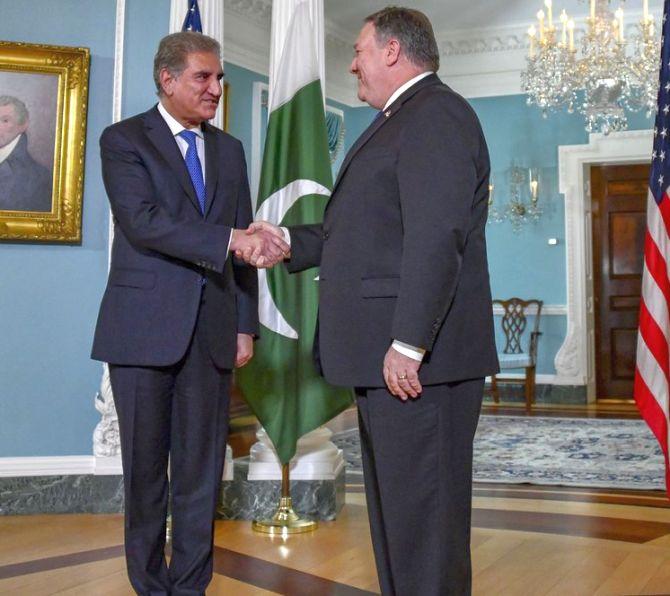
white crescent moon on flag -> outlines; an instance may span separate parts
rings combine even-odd
[[[256,214],[256,220],[264,220],[276,225],[280,223],[288,211],[300,197],[313,194],[330,197],[330,190],[324,186],[312,180],[300,179],[291,182],[268,197],[260,206]],[[287,322],[275,304],[269,289],[266,269],[258,269],[259,289],[259,319],[261,324],[270,330],[291,339],[298,339],[298,334]]]

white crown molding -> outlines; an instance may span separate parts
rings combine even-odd
[[[567,332],[564,342],[555,357],[558,384],[586,384],[589,402],[595,400],[595,343],[593,323],[593,281],[590,259],[592,243],[589,166],[620,163],[648,162],[653,141],[652,130],[614,132],[607,136],[600,134],[590,134],[588,144],[558,146],[559,192],[565,196],[565,216],[567,303]]]
[[[269,32],[272,12],[272,0],[226,0],[225,5],[225,9],[226,13],[232,13],[244,18],[268,30]]]

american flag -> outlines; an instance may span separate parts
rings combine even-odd
[[[662,42],[658,107],[654,130],[654,138],[647,210],[647,227],[644,259],[634,394],[638,409],[661,445],[665,457],[666,471],[666,489],[670,495],[670,463],[668,457],[669,406],[670,398],[670,275],[668,264],[670,260],[670,43],[670,23],[667,18],[670,0],[665,0],[662,30]]]
[[[182,27],[182,31],[193,31],[202,33],[202,24],[197,0],[189,0],[189,8]]]

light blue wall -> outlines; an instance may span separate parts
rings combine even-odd
[[[91,433],[98,419],[93,400],[101,375],[101,366],[89,360],[92,331],[106,275],[107,229],[106,199],[100,176],[97,138],[111,118],[115,4],[113,0],[80,1],[76,0],[34,0],[29,3],[1,0],[0,7],[0,38],[4,40],[88,47],[92,50],[85,165],[86,170],[83,207],[83,239],[80,246],[0,243],[0,456],[91,454]]]
[[[545,212],[540,222],[530,225],[519,234],[514,234],[509,222],[488,225],[487,232],[492,293],[495,298],[508,298],[513,296],[539,298],[547,304],[566,305],[566,267],[564,197],[558,193],[558,145],[588,144],[588,134],[584,129],[583,118],[563,112],[543,118],[539,109],[526,106],[525,95],[502,97],[474,99],[470,101],[480,119],[490,151],[492,176],[495,186],[494,197],[499,206],[509,198],[509,182],[507,171],[512,162],[525,167],[541,167],[540,200]],[[538,345],[538,373],[555,374],[554,358],[564,339],[566,331],[566,316],[544,315],[539,329],[543,332]],[[629,114],[629,129],[649,129],[654,123],[642,114]],[[558,246],[548,246],[548,238],[558,238]],[[498,345],[502,344],[498,328]]]
[[[82,245],[76,246],[0,243],[0,456],[83,455],[91,454],[91,434],[99,418],[92,401],[100,383],[101,366],[89,359],[91,338],[107,272],[108,206],[101,180],[97,141],[102,130],[111,122],[115,7],[115,0],[32,0],[29,11],[37,18],[26,18],[26,3],[0,0],[0,39],[90,47],[92,55],[87,136]],[[504,174],[513,156],[520,164],[542,166],[545,179],[542,197],[552,207],[540,225],[514,237],[507,224],[488,228],[492,284],[495,296],[535,295],[552,304],[565,304],[565,255],[562,198],[558,196],[556,179],[557,145],[588,142],[579,117],[562,115],[543,120],[536,110],[527,109],[522,96],[473,100],[489,143],[498,199],[505,187]],[[128,0],[126,4],[126,38],[122,109],[124,117],[149,109],[156,101],[152,83],[152,58],[158,41],[168,28],[169,0]],[[232,64],[224,66],[230,86],[230,132],[242,140],[249,159],[251,152],[251,89],[254,81],[268,78]],[[565,333],[565,317],[544,317],[540,347],[540,372],[553,373],[553,359]],[[333,103],[345,111],[345,153],[375,115],[368,107],[352,108]],[[638,116],[631,119],[631,128],[649,128],[649,122]],[[547,237],[559,237],[559,247],[548,247]]]

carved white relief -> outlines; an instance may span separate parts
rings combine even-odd
[[[120,440],[117,414],[115,409],[109,374],[108,365],[103,365],[103,376],[99,393],[96,394],[95,401],[96,410],[101,414],[101,419],[94,430],[93,437],[93,452],[96,457],[113,457],[120,454]]]
[[[290,478],[294,480],[333,480],[339,475],[345,464],[342,451],[331,441],[332,431],[323,425],[300,438],[297,443],[296,454],[291,460],[289,468]],[[256,434],[258,441],[250,448],[248,480],[272,480],[281,479],[281,466],[274,447],[265,430],[261,427]]]

